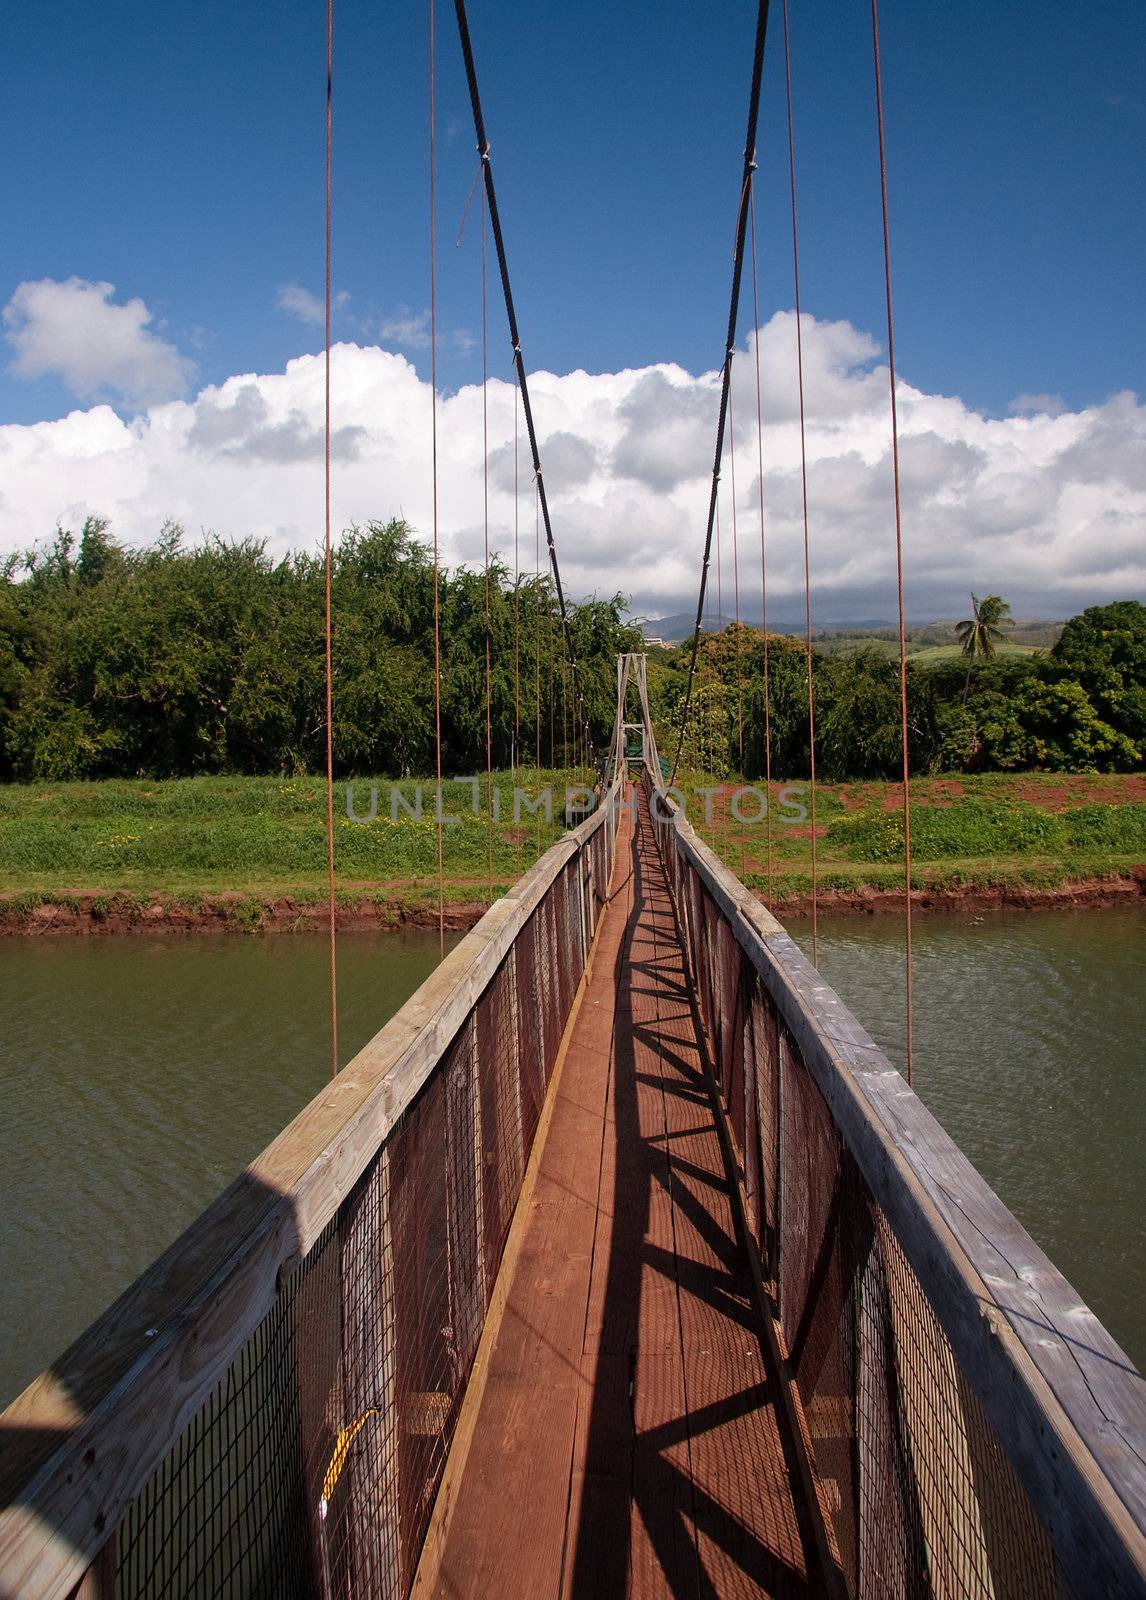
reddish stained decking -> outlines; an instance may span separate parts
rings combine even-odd
[[[643,815],[635,830],[623,822],[612,886],[585,995],[571,1035],[505,1308],[494,1341],[472,1441],[459,1482],[448,1486],[451,1506],[436,1575],[424,1592],[453,1596],[801,1596],[820,1592],[809,1576],[807,1518],[800,1515],[761,1347],[748,1269],[737,1240],[729,1191],[671,907],[651,828]]]

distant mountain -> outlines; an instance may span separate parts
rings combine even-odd
[[[827,624],[816,621],[813,638],[828,645],[852,639],[858,644],[865,640],[896,639],[898,625],[892,620],[874,618]],[[658,618],[633,618],[633,622],[648,640],[656,639],[666,644],[679,644],[691,637],[695,623],[695,612],[682,612]],[[1008,632],[1008,639],[1015,644],[1044,649],[1053,647],[1064,627],[1063,621],[1019,618]],[[957,642],[955,620],[910,621],[906,629],[908,640],[917,645],[949,645]],[[770,631],[802,635],[804,630],[803,614],[769,617]],[[735,622],[732,616],[714,613],[705,617],[705,631],[722,631]],[[745,612],[740,620],[753,627],[760,626],[760,616]]]
[[[695,611],[656,618],[633,618],[633,624],[641,629],[646,639],[657,638],[667,644],[678,644],[691,637],[695,624]],[[817,636],[826,633],[890,630],[894,632],[895,624],[879,620],[861,620],[839,628],[817,624],[815,631]],[[805,624],[802,612],[768,617],[770,632],[803,634]],[[705,631],[719,632],[734,624],[735,617],[722,613],[718,616],[714,613],[704,617]],[[741,617],[742,623],[755,628],[761,625],[761,616],[744,611]]]

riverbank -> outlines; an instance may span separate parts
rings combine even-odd
[[[107,893],[88,890],[0,896],[0,937],[4,936],[249,933],[302,933],[324,931],[328,926],[328,901],[314,892],[284,893],[231,892],[183,897],[156,892],[145,896],[129,891]],[[439,920],[436,890],[415,883],[369,894],[336,891],[336,925],[339,931],[392,931],[437,929]],[[442,923],[448,932],[472,929],[488,907],[484,881],[475,900],[476,886],[447,884],[443,898]],[[493,897],[506,893],[510,885],[495,884]]]
[[[912,911],[975,914],[1010,910],[1085,909],[1122,907],[1146,902],[1146,867],[1138,867],[1130,873],[1067,880],[1054,887],[1036,887],[1024,882],[1020,872],[1012,882],[988,886],[965,885],[955,888],[912,888]],[[903,886],[895,889],[866,886],[850,890],[831,888],[817,892],[815,903],[818,915],[843,916],[903,915],[904,908]],[[785,920],[811,918],[814,900],[810,891],[774,900],[775,913]],[[760,901],[767,903],[766,893],[757,891]]]
[[[1146,776],[1135,774],[1025,774],[916,779],[911,783],[912,903],[920,911],[978,912],[992,909],[1124,904],[1146,893]],[[814,827],[810,786],[785,786],[784,803],[756,822],[752,792],[737,797],[736,786],[723,783],[701,804],[689,805],[689,816],[701,837],[781,918],[810,915],[814,881],[818,906],[831,913],[864,914],[902,910],[905,884],[902,790],[889,782],[816,785]],[[688,773],[682,786],[689,797],[712,781]]]
[[[309,931],[326,927],[325,787],[319,779],[190,779],[0,787],[0,935]],[[1146,776],[1017,774],[915,780],[912,785],[913,903],[920,911],[979,912],[1009,907],[1120,905],[1146,894]],[[686,773],[682,779],[690,817],[701,836],[782,917],[800,918],[811,913],[813,843],[818,907],[825,912],[872,914],[903,908],[901,795],[892,783],[817,784],[815,829],[807,785],[786,785],[770,816],[729,782]],[[337,924],[345,930],[437,927],[437,837],[431,784],[402,783],[364,779],[338,788],[336,818]],[[444,786],[442,843],[446,927],[467,929],[563,831],[565,790],[588,777],[584,772],[494,773],[495,816],[486,808],[485,782],[451,781]]]
[[[315,894],[231,893],[191,897],[88,890],[0,896],[0,936],[167,934],[258,933],[310,933],[324,931],[328,925],[327,900]],[[913,889],[912,903],[914,911],[976,914],[998,911],[1121,907],[1146,902],[1146,866],[1130,873],[1068,880],[1055,887],[1033,887],[1020,877],[993,886]],[[339,932],[379,932],[438,928],[437,887],[413,882],[363,894],[348,889],[336,893],[336,925]],[[818,915],[860,917],[903,913],[903,889],[860,886],[852,889],[824,888],[816,893]],[[489,905],[484,884],[446,884],[441,919],[446,931],[466,931],[476,924]],[[810,918],[814,904],[810,890],[769,899],[765,891],[757,888],[757,897],[785,921]],[[493,897],[505,894],[511,885],[494,883]]]

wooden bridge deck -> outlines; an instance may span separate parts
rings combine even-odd
[[[460,1429],[415,1592],[452,1596],[801,1595],[816,1593],[809,1519],[799,1499],[759,1333],[747,1263],[737,1237],[731,1196],[667,889],[647,817],[623,822],[614,876],[587,986],[558,1078],[552,1113],[517,1232],[504,1308],[480,1357],[470,1430]]]

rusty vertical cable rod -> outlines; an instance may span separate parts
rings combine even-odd
[[[521,582],[520,559],[519,439],[519,395],[515,371],[514,398],[514,732],[513,755],[514,783],[516,788],[519,774],[523,768],[520,745],[521,723],[521,693],[520,588]],[[521,846],[520,835],[515,823],[517,877],[521,877]]]
[[[772,793],[769,652],[764,485],[763,436],[759,327],[759,293],[757,251],[755,174],[752,184],[750,222],[753,300],[758,480],[763,648],[764,733],[766,790],[767,802],[765,815],[766,835],[766,880],[769,905],[773,904],[772,819]]]
[[[743,704],[742,695],[740,626],[741,622],[738,547],[738,525],[737,521],[733,399],[730,391],[729,406],[729,446],[731,525],[734,595],[734,620],[737,631],[735,649],[738,695],[738,756],[742,774],[744,753],[743,738]]]
[[[515,374],[514,399],[514,580],[515,599],[514,612],[514,766],[519,769],[522,765],[520,747],[520,687],[520,584],[521,580],[520,557],[520,501],[519,478],[519,394]]]
[[[818,966],[818,886],[816,822],[815,709],[811,603],[810,552],[807,482],[806,424],[802,352],[801,299],[800,294],[796,179],[790,33],[788,0],[783,0],[783,25],[790,194],[799,407],[804,573],[806,671],[807,680],[810,778],[810,811],[812,890],[812,962]]]
[[[434,666],[435,680],[434,694],[435,716],[436,775],[435,814],[439,951],[444,954],[444,899],[441,685],[440,568],[438,485],[437,408],[437,285],[436,262],[436,31],[435,0],[428,0],[429,10],[429,191],[431,426]]]
[[[337,959],[334,845],[333,756],[332,567],[331,508],[331,343],[332,297],[332,148],[333,54],[333,0],[327,0],[327,55],[325,129],[324,387],[324,620],[326,823],[328,886],[329,977],[331,1013],[331,1074],[336,1077],[339,1069],[338,1044]]]
[[[728,430],[729,446],[732,549],[734,591],[734,611],[736,632],[735,647],[735,662],[737,685],[738,767],[739,778],[743,779],[744,759],[743,696],[739,571],[738,554],[738,527],[737,523],[733,393],[730,385]],[[742,876],[745,868],[745,839],[741,831],[740,867]]]
[[[724,808],[724,822],[723,837],[728,833],[728,799],[726,788],[728,741],[724,698],[723,647],[719,644],[720,635],[724,630],[722,562],[723,558],[721,521],[719,513],[716,527],[717,549],[717,602],[716,635],[714,642],[714,674],[720,686],[719,715],[714,721],[714,732],[719,769],[717,775],[720,781],[714,812],[714,849],[718,830],[721,802]],[[731,378],[729,392],[729,406],[731,409]],[[729,367],[731,373],[731,357]]]
[[[721,779],[713,810],[713,846],[715,850],[720,803],[723,798],[727,807],[727,797],[723,794],[724,764],[727,741],[722,735],[726,730],[723,697],[723,675],[718,670],[715,675],[720,683],[721,694],[718,703],[720,716],[718,725],[722,734],[714,727],[714,735],[718,740],[716,750],[720,770],[715,774]],[[713,651],[714,663],[719,663],[721,659],[719,636],[723,629],[722,537],[719,498],[718,499],[715,530],[716,542],[717,590],[716,625]],[[728,403],[731,408],[731,369],[732,359],[729,355],[729,380]],[[727,809],[725,820],[727,825]]]
[[[902,750],[902,801],[904,825],[906,1074],[909,1085],[913,1082],[913,1032],[912,888],[906,647],[900,473],[892,301],[889,213],[880,47],[877,0],[871,0],[876,115],[878,134],[887,321],[891,440],[894,496]]]
[[[540,563],[540,498],[539,481],[536,475],[534,479],[535,495],[535,703],[535,804],[540,796],[541,746],[541,650],[542,628],[542,590]],[[536,851],[540,856],[540,809],[538,805],[536,815]]]
[[[483,607],[485,660],[486,805],[487,819],[487,896],[491,903],[493,898],[493,794],[492,771],[492,710],[490,570],[488,390],[487,208],[484,185],[481,194],[481,258],[482,338],[483,523],[484,559]]]

